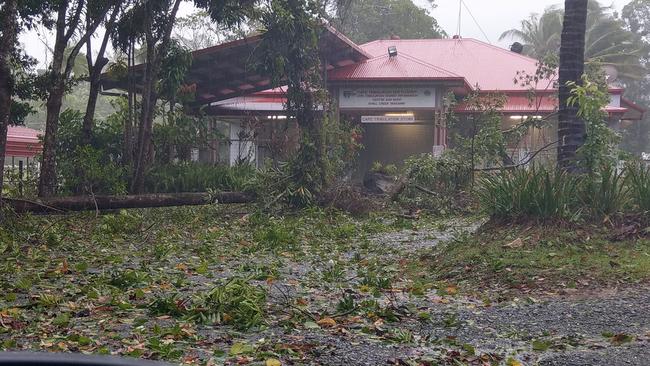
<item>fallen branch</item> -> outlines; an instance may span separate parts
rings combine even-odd
[[[223,192],[218,194],[198,193],[149,194],[139,195],[113,196],[83,196],[61,197],[44,198],[32,201],[23,199],[3,198],[3,201],[13,208],[15,212],[20,213],[32,212],[37,213],[45,213],[73,211],[102,210],[109,210],[129,208],[142,208],[199,205],[205,205],[215,203],[248,203],[254,200],[253,196],[245,193],[237,192]]]
[[[475,168],[474,171],[489,171],[506,170],[510,170],[518,168],[526,165],[530,162],[540,153],[547,150],[551,146],[559,143],[559,139],[546,145],[539,149],[529,156],[526,160],[514,165],[510,165],[498,167],[480,168]]]

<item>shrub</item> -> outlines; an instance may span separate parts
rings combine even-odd
[[[625,184],[624,173],[620,172],[610,165],[606,165],[598,172],[585,177],[581,182],[581,197],[585,208],[594,216],[599,217],[610,215],[620,212],[626,205],[628,198],[628,190]]]
[[[247,280],[240,278],[234,278],[221,285],[214,288],[204,295],[197,298],[192,309],[190,310],[191,318],[201,323],[216,324],[230,324],[239,329],[245,330],[262,325],[264,321],[264,306],[266,299],[266,291],[260,287],[249,284]]]
[[[472,178],[472,172],[469,165],[465,164],[452,152],[448,152],[435,159],[430,153],[411,157],[405,161],[405,174],[409,182],[405,191],[400,197],[404,204],[436,211],[453,210],[466,206],[465,202],[463,202],[464,194],[470,186]],[[424,193],[418,187],[424,188],[431,193]]]
[[[477,195],[484,211],[493,217],[504,219],[513,219],[532,218],[545,220],[550,219],[572,219],[578,214],[576,193],[578,189],[579,179],[573,176],[564,173],[556,172],[546,168],[534,168],[530,170],[520,170],[508,171],[483,177],[477,184]]]
[[[160,165],[153,168],[147,176],[145,188],[151,193],[155,193],[204,192],[210,190],[239,191],[245,190],[249,187],[251,182],[255,175],[255,168],[249,165],[240,165],[232,167],[221,165],[216,166],[197,163],[182,163],[178,164]]]
[[[636,208],[642,212],[650,212],[650,168],[639,163],[635,164],[631,164],[628,168],[627,181],[630,191],[632,201]]]

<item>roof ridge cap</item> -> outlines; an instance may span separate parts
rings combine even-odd
[[[537,65],[540,61],[532,57],[531,57],[511,51],[508,50],[504,48],[485,42],[475,38],[464,38],[475,43],[494,49],[507,54],[521,58],[528,61],[534,61]]]

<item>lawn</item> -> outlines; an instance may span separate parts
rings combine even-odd
[[[462,284],[465,288],[482,289],[491,288],[506,292],[513,289],[520,291],[544,291],[551,294],[569,292],[581,289],[646,283],[650,277],[650,229],[625,227],[607,222],[600,224],[578,223],[574,224],[532,223],[500,225],[488,223],[475,234],[458,237],[444,246],[440,246],[416,264],[431,267],[434,277]]]

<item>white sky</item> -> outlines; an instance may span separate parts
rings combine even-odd
[[[563,5],[563,0],[463,0],[480,26],[485,32],[490,42],[507,48],[512,42],[511,40],[498,41],[500,34],[506,30],[518,27],[520,20],[528,16],[532,13],[542,13],[546,7],[553,5]],[[458,13],[460,0],[436,0],[437,7],[430,12],[440,25],[450,36],[457,33],[458,21]],[[36,32],[21,34],[20,41],[28,54],[38,59],[42,68],[46,61],[45,47]],[[462,7],[461,26],[461,35],[466,38],[474,38],[485,41],[486,39],[465,7]],[[603,5],[613,5],[616,10],[620,11],[630,0],[600,0]],[[192,12],[192,7],[187,4],[183,4],[178,15],[184,16]],[[423,7],[429,6],[427,0],[412,0],[417,4]]]
[[[499,36],[507,29],[518,28],[520,20],[527,17],[532,13],[542,13],[547,6],[558,5],[563,8],[564,0],[463,0],[480,26],[485,32],[488,38],[492,43],[507,47],[513,42],[509,40],[498,41]],[[437,7],[430,12],[444,30],[451,36],[457,33],[458,21],[458,15],[460,0],[436,0]],[[461,26],[461,36],[486,41],[485,37],[477,26],[465,7],[462,7]],[[616,10],[620,11],[631,0],[600,0],[601,4],[608,6],[613,5]],[[428,4],[426,0],[413,0],[417,4],[425,8]]]

